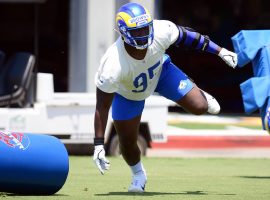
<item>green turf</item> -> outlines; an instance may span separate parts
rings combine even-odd
[[[162,200],[166,199],[173,200],[229,200],[270,200],[270,159],[236,159],[214,158],[208,159],[204,158],[192,159],[170,158],[142,158],[148,174],[148,183],[146,187],[147,192],[141,195],[135,195],[127,193],[127,188],[130,182],[130,170],[126,166],[122,158],[109,158],[111,162],[111,170],[103,176],[99,174],[94,166],[90,157],[70,157],[70,171],[69,176],[65,185],[56,195],[48,196],[23,196],[1,193],[0,198],[5,200],[12,199],[20,199],[39,200],[43,199],[50,200],[92,200],[96,199],[105,200],[130,200],[149,199]]]
[[[253,129],[258,130],[256,129],[261,130],[262,128],[261,126],[253,125],[242,125],[236,124],[238,125],[228,124],[220,124],[202,123],[180,123],[176,124],[169,124],[172,126],[179,127],[177,128],[192,129],[208,129],[223,130],[227,128],[228,126],[232,126],[232,125],[236,127],[243,128]]]

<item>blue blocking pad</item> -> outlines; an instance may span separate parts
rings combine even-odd
[[[264,46],[264,47],[258,50],[257,54],[253,60],[252,61],[253,70],[254,74],[255,77],[251,78],[240,84],[241,93],[242,93],[243,100],[245,111],[246,113],[250,114],[258,109],[263,107],[270,95],[270,46]]]
[[[0,192],[14,193],[32,195],[50,195],[59,191],[64,184],[67,178],[69,170],[69,160],[67,150],[60,140],[52,136],[36,134],[27,134],[8,132],[0,132]]]
[[[253,77],[242,83],[240,85],[244,106],[244,108],[246,113],[250,114],[255,111],[264,106],[265,103],[269,97],[270,93],[270,81],[269,77]]]
[[[242,30],[234,36],[233,35],[232,40],[235,52],[236,53],[238,54],[238,66],[242,67],[254,59],[258,51],[265,46],[269,46],[270,44],[270,30]]]
[[[270,30],[243,30],[238,33],[232,37],[232,40],[235,51],[238,55],[238,66],[242,67],[251,61],[254,75],[255,76],[240,84],[240,87],[242,95],[245,112],[249,114],[259,109],[263,124],[263,128],[265,128],[264,120],[266,115],[266,111],[270,106],[270,42]]]
[[[270,76],[270,44],[267,46],[265,46],[258,50],[256,55],[252,61],[253,70],[254,76],[259,77],[261,77]]]

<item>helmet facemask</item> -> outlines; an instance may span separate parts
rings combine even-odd
[[[122,27],[120,26],[119,30],[121,34],[121,35],[126,43],[136,48],[137,49],[141,49],[141,50],[146,48],[152,44],[154,36],[153,24],[152,22],[145,25],[139,27],[131,28]]]

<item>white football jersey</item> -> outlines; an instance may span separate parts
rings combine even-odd
[[[154,39],[152,44],[148,48],[144,59],[140,60],[136,60],[127,53],[124,47],[124,43],[120,36],[112,46],[110,46],[100,61],[100,65],[95,77],[95,85],[101,90],[107,93],[113,93],[115,92],[130,100],[143,100],[150,96],[154,91],[158,83],[162,68],[163,60],[163,56],[166,50],[172,44],[178,39],[179,31],[175,24],[166,20],[153,20],[154,34]]]

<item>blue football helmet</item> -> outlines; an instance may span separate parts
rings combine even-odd
[[[118,29],[118,30],[126,43],[138,49],[144,49],[151,45],[153,41],[154,37],[153,22],[153,20],[148,10],[139,4],[135,3],[128,3],[124,5],[118,10],[118,11],[116,15],[116,22]]]

